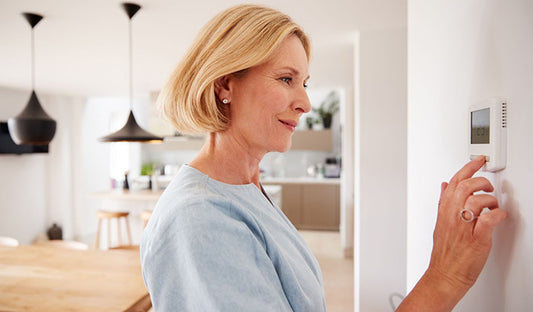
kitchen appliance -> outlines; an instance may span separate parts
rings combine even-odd
[[[339,178],[340,176],[341,169],[340,168],[340,161],[336,158],[332,157],[330,158],[326,158],[326,163],[324,169],[324,177],[329,178]]]

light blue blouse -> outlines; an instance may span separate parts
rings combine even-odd
[[[140,251],[144,281],[149,292],[155,311],[301,311],[326,311],[321,272],[317,261],[295,228],[272,200],[268,200],[254,184],[240,185],[230,185],[212,179],[190,166],[183,166],[162,195],[143,234]]]

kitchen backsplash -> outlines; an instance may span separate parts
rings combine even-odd
[[[261,162],[260,167],[263,171],[264,177],[297,177],[308,176],[309,167],[319,164],[324,165],[327,157],[336,157],[332,153],[316,151],[291,151],[284,153],[270,153],[265,156]],[[142,163],[155,163],[158,168],[164,168],[165,165],[171,165],[180,166],[189,163],[196,155],[199,151],[190,151],[178,150],[153,153],[146,149],[143,149],[141,157]]]

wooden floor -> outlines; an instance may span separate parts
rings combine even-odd
[[[344,258],[341,246],[339,232],[325,231],[300,231],[300,233],[307,243],[320,263],[325,291],[327,310],[329,312],[345,312],[354,311],[353,294],[353,259],[348,259]]]

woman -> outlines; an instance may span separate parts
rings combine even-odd
[[[290,148],[292,135],[301,115],[311,109],[305,90],[308,78],[309,40],[301,28],[280,12],[255,5],[239,5],[221,12],[206,25],[163,89],[160,98],[165,115],[179,131],[187,133],[209,133],[206,143],[193,161],[183,167],[161,197],[143,236],[141,252],[144,279],[156,311],[326,311],[320,268],[316,260],[296,230],[264,190],[259,181],[259,163],[265,154],[272,151],[283,152]],[[493,186],[484,178],[470,178],[485,162],[480,158],[468,163],[448,184],[443,184],[431,266],[412,292],[399,307],[398,311],[450,311],[476,280],[489,254],[492,228],[505,217],[505,213],[497,208],[497,200],[489,195],[472,195],[477,190],[491,191]],[[461,221],[458,215],[464,208],[478,216],[483,207],[493,208],[491,212],[479,216],[476,222],[468,223]]]

